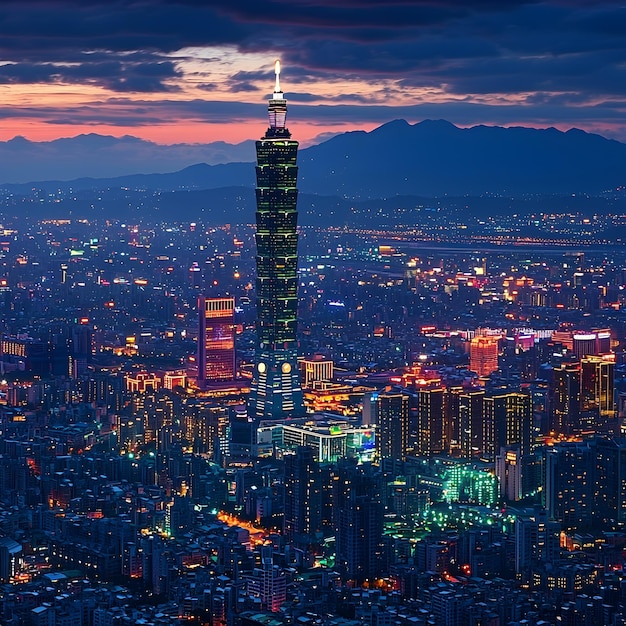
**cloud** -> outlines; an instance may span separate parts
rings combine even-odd
[[[56,62],[37,63],[33,62],[23,62],[7,63],[0,66],[0,84],[52,83],[78,83],[96,85],[115,91],[138,92],[163,92],[179,90],[177,85],[169,81],[180,77],[181,73],[171,61],[136,53],[122,58],[117,58],[112,55],[107,58],[100,54],[97,59],[85,54],[85,62],[80,63]]]
[[[511,0],[311,0],[303,3],[291,0],[241,1],[211,0],[2,0],[0,10],[0,84],[90,84],[123,94],[138,94],[138,103],[113,99],[74,108],[19,110],[18,115],[46,120],[49,124],[66,123],[75,117],[77,124],[104,122],[137,126],[190,118],[206,121],[245,119],[254,114],[243,104],[224,104],[215,100],[153,103],[141,100],[140,94],[178,92],[183,97],[190,77],[196,90],[215,92],[222,88],[242,95],[267,92],[273,78],[272,69],[256,70],[247,63],[245,71],[232,61],[229,77],[221,84],[205,67],[222,60],[206,60],[190,70],[184,49],[227,46],[243,57],[250,53],[284,56],[286,84],[295,87],[292,101],[301,103],[298,114],[321,123],[382,122],[397,116],[416,120],[424,111],[462,123],[461,118],[476,122],[541,121],[552,115],[555,123],[617,123],[624,108],[611,102],[622,101],[626,87],[626,10],[619,1]],[[437,91],[437,102],[410,101],[421,90]],[[368,94],[354,86],[372,85]],[[327,87],[316,97],[315,84]]]

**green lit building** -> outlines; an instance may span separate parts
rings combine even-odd
[[[268,106],[269,126],[263,139],[256,142],[257,162],[256,262],[257,268],[256,295],[257,317],[257,350],[249,403],[249,416],[254,419],[283,419],[304,415],[303,397],[297,360],[297,238],[297,156],[298,142],[292,140],[286,125],[287,104],[279,84],[280,64],[276,61],[276,85]]]

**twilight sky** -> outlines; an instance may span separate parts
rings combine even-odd
[[[282,60],[281,82],[290,104],[289,126],[295,138],[307,143],[322,134],[372,128],[399,117],[412,122],[442,118],[462,126],[481,124],[576,127],[626,141],[626,2],[622,0],[250,0],[0,0],[0,141],[21,135],[33,140],[47,140],[90,132],[119,136],[128,134],[162,143],[227,141],[236,142],[261,136],[265,129],[265,101],[273,86],[273,59]]]

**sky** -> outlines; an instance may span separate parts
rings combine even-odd
[[[176,0],[2,0],[0,4],[0,141],[20,136],[39,142],[91,132],[116,136],[129,135],[165,144],[225,141],[233,143],[260,137],[265,131],[265,102],[273,87],[274,59],[282,59],[281,84],[289,103],[289,128],[304,145],[353,129],[369,130],[399,117],[413,123],[426,119],[445,119],[461,126],[486,125],[579,128],[626,142],[626,1],[597,0],[429,0]]]

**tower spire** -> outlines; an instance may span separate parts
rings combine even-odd
[[[280,60],[275,60],[275,85],[273,94],[268,103],[269,125],[265,138],[289,138],[290,134],[286,126],[287,102],[281,89],[280,84],[280,71],[281,67]]]
[[[280,95],[280,99],[282,99],[282,93],[280,87],[280,68],[281,68],[279,58],[275,62],[275,79],[274,100],[279,93]]]

